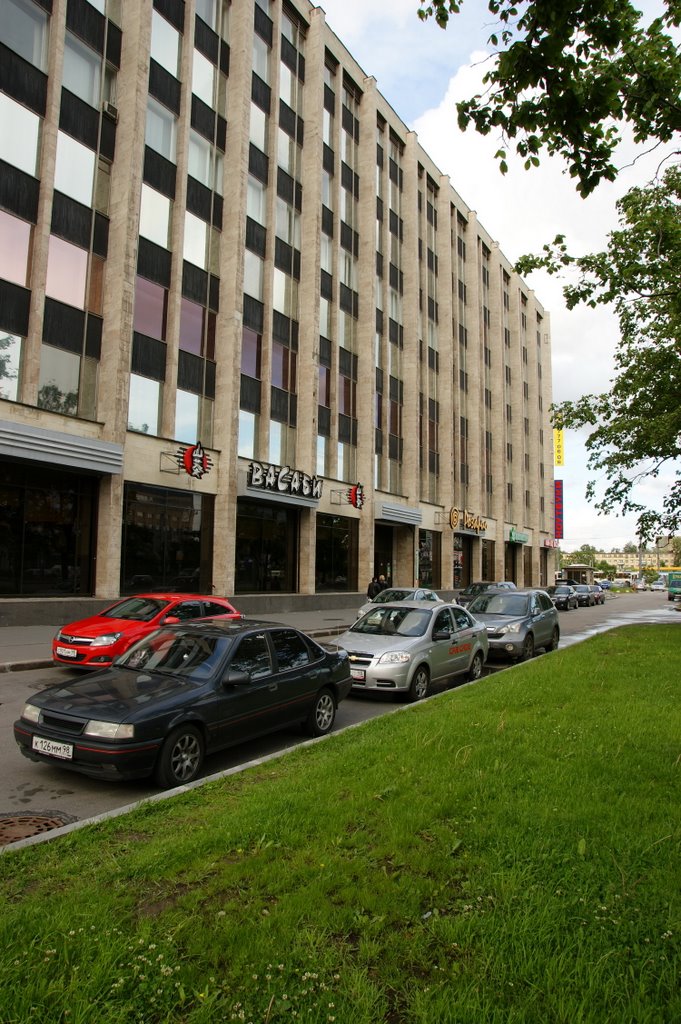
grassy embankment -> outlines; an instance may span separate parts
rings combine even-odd
[[[0,858],[0,1022],[125,1024],[306,1021],[345,1024],[505,1024],[681,1021],[681,713],[679,705],[679,629],[673,626],[623,628],[307,747],[265,765],[127,815]]]

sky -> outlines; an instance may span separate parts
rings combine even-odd
[[[624,148],[619,161],[623,168],[616,183],[605,183],[587,200],[580,199],[562,161],[542,154],[540,167],[527,172],[509,152],[509,172],[502,176],[494,156],[501,140],[477,135],[472,128],[463,134],[456,125],[456,102],[477,92],[487,57],[484,44],[493,28],[486,1],[471,0],[443,32],[432,19],[424,24],[417,17],[418,0],[322,0],[327,23],[366,73],[376,79],[377,87],[435,163],[512,262],[524,253],[537,252],[559,232],[566,235],[570,253],[580,254],[605,248],[608,232],[617,226],[616,201],[630,186],[649,180],[660,158],[640,158],[628,167],[635,150]],[[577,399],[584,394],[607,391],[614,373],[614,353],[619,336],[615,315],[605,308],[566,310],[560,281],[538,271],[526,279],[551,318],[554,401]],[[606,552],[636,540],[636,517],[603,516],[585,499],[588,474],[585,432],[565,431],[565,466],[555,468],[555,478],[564,480],[564,551],[575,551],[586,543]],[[658,507],[666,479],[661,478],[636,492],[640,500]]]

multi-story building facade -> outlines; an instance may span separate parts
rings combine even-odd
[[[0,592],[3,597],[86,595],[107,598],[149,586],[256,595],[362,591],[373,574],[450,590],[478,578],[508,578],[520,584],[547,584],[554,576],[550,318],[484,228],[326,23],[323,9],[295,0],[3,0],[0,34]]]

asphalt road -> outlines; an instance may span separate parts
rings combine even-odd
[[[12,734],[12,726],[27,698],[37,690],[70,677],[70,670],[59,668],[42,669],[0,674],[0,733],[4,739],[0,746],[0,820],[29,813],[38,816],[54,816],[60,823],[86,819],[132,805],[159,792],[148,780],[123,783],[108,783],[83,777],[59,768],[30,762],[20,754]],[[645,592],[608,598],[605,605],[560,613],[561,647],[565,647],[597,633],[626,623],[681,622],[681,605],[668,603],[666,593]],[[211,756],[206,761],[203,776],[207,777],[286,750],[306,740],[301,732],[282,732]],[[361,695],[351,695],[338,709],[335,731],[357,725],[369,719],[405,707],[404,702],[387,695]]]

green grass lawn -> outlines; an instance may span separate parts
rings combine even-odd
[[[0,1021],[4,1023],[206,1024],[221,1021],[363,1024],[564,1024],[681,1022],[681,719],[679,681],[681,631],[674,625],[623,628],[288,753],[275,761],[58,839],[0,856]]]

